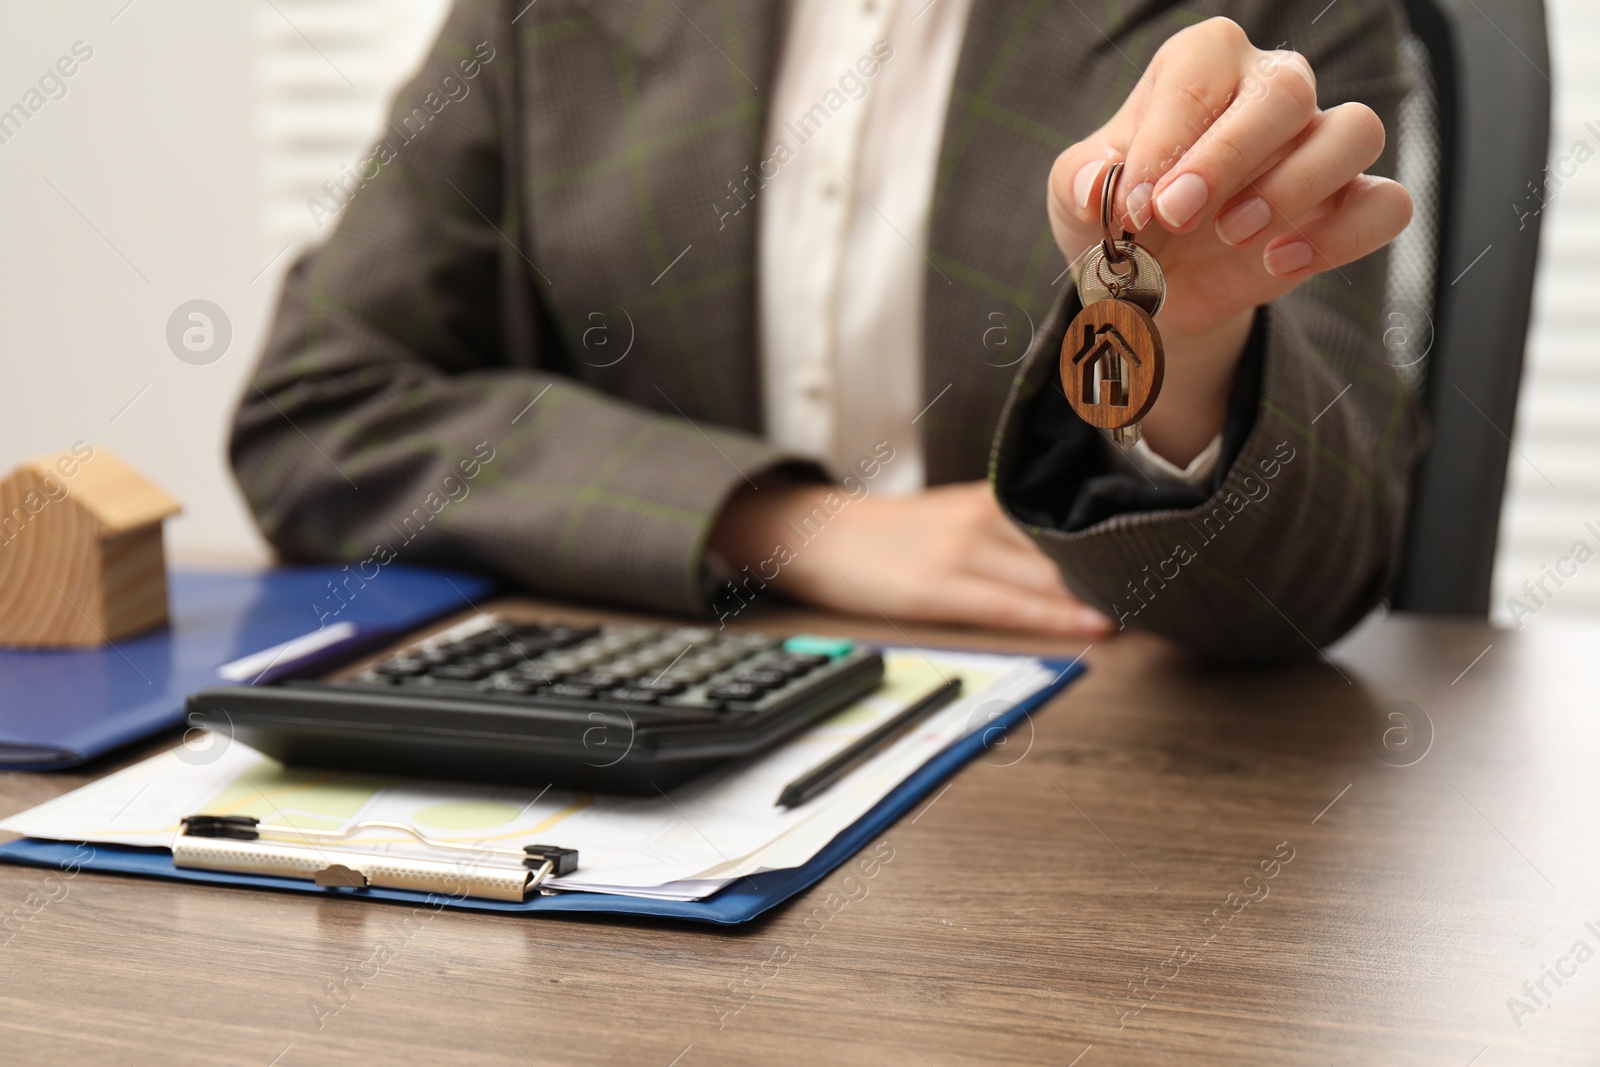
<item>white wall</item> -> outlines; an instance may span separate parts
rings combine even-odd
[[[80,438],[111,448],[182,500],[186,511],[167,526],[175,556],[264,557],[265,551],[226,468],[225,427],[270,318],[280,275],[294,255],[280,251],[315,235],[303,199],[358,153],[379,119],[381,101],[414,65],[444,8],[443,0],[288,0],[218,3],[212,0],[113,0],[49,4],[0,1],[0,110],[24,102],[42,74],[79,41],[94,52],[66,82],[66,96],[47,100],[0,149],[0,472],[24,457],[67,447]],[[233,325],[230,349],[208,366],[181,362],[167,346],[167,320],[178,304],[204,298],[221,307]]]

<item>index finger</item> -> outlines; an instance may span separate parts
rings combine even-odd
[[[1215,18],[1181,32],[1163,45],[1152,68],[1155,78],[1127,153],[1127,167],[1116,198],[1117,213],[1134,233],[1143,230],[1151,220],[1155,185],[1193,146],[1227,109],[1237,88],[1244,55],[1252,48],[1243,30],[1229,19]]]

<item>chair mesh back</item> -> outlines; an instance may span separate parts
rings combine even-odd
[[[1420,38],[1408,32],[1399,44],[1399,64],[1413,85],[1401,103],[1396,134],[1396,179],[1410,192],[1415,206],[1412,222],[1390,248],[1383,339],[1388,358],[1415,392],[1420,392],[1426,379],[1427,357],[1433,343],[1441,200],[1440,183],[1441,145],[1436,89],[1429,52]]]

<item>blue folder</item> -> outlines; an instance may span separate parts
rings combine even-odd
[[[0,860],[65,870],[72,867],[218,885],[252,887],[325,895],[332,893],[367,900],[493,912],[531,913],[580,912],[649,916],[723,925],[744,923],[817,883],[876,838],[954,772],[993,745],[996,739],[1032,714],[1085,670],[1079,661],[1044,660],[1056,677],[1046,686],[951,745],[920,768],[803,866],[754,874],[738,879],[704,900],[683,902],[584,892],[569,892],[536,897],[520,903],[478,899],[456,899],[418,892],[379,888],[355,890],[320,888],[307,881],[264,876],[175,868],[168,849],[68,843],[25,838],[0,846]]]
[[[350,636],[320,650],[315,657],[275,664],[262,680],[313,670],[320,663],[467,608],[496,589],[492,580],[477,575],[391,563],[366,580],[350,568],[331,566],[286,567],[255,572],[175,571],[169,575],[170,619],[168,626],[100,648],[81,650],[0,650],[0,770],[51,770],[69,767],[115,748],[182,724],[186,694],[206,687],[229,684],[216,674],[217,667],[339,623],[353,623]]]

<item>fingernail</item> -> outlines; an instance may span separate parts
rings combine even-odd
[[[1264,256],[1264,264],[1269,273],[1278,276],[1288,275],[1309,265],[1312,261],[1314,254],[1312,247],[1305,241],[1293,241],[1268,250]]]
[[[1156,200],[1156,207],[1166,225],[1172,228],[1180,228],[1189,222],[1206,203],[1209,198],[1209,188],[1204,179],[1196,173],[1190,172],[1182,175],[1172,182]]]
[[[1231,246],[1237,246],[1255,236],[1271,222],[1272,209],[1264,199],[1258,197],[1239,204],[1216,219],[1216,231],[1222,241]]]
[[[1082,167],[1076,175],[1073,182],[1073,193],[1077,206],[1081,210],[1087,210],[1095,183],[1105,168],[1105,160],[1101,159],[1092,162]]]
[[[1081,608],[1079,614],[1079,623],[1082,629],[1101,632],[1108,631],[1112,628],[1112,621],[1106,616],[1091,608]]]
[[[1128,220],[1131,224],[1135,232],[1141,231],[1150,223],[1151,213],[1150,208],[1154,186],[1153,183],[1145,182],[1137,186],[1128,194],[1127,201]]]

